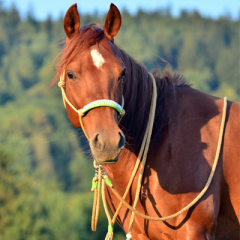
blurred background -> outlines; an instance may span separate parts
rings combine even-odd
[[[62,48],[59,43],[65,39],[63,28],[63,17],[68,8],[75,1],[50,0],[22,0],[8,1],[0,0],[0,7],[0,240],[71,240],[104,239],[107,231],[107,220],[101,211],[97,233],[92,233],[90,227],[92,203],[91,180],[94,173],[91,156],[85,139],[80,131],[71,126],[62,103],[61,92],[57,86],[48,87],[55,74],[53,60]],[[185,0],[181,1],[122,1],[118,0],[114,2],[120,8],[122,15],[122,28],[115,42],[137,60],[144,64],[150,70],[158,65],[164,67],[160,57],[168,61],[174,70],[179,71],[189,79],[194,88],[219,97],[227,96],[229,100],[238,101],[240,96],[239,79],[239,36],[240,10],[238,1],[191,1]],[[103,24],[111,1],[90,1],[77,2],[82,25],[93,23]],[[126,239],[120,229],[116,227],[114,240]]]

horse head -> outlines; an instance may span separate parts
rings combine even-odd
[[[84,131],[89,140],[92,154],[97,163],[102,165],[116,162],[121,150],[125,144],[125,137],[118,125],[119,117],[119,113],[115,108],[101,105],[84,112],[80,122],[78,114],[74,109],[81,109],[85,106],[97,100],[109,100],[116,105],[121,106],[123,101],[122,90],[122,83],[126,70],[123,62],[114,47],[114,39],[121,27],[121,16],[117,7],[113,3],[111,5],[103,27],[99,25],[90,25],[80,28],[80,18],[77,9],[77,4],[73,4],[68,10],[64,19],[64,29],[67,37],[66,42],[66,47],[63,51],[59,64],[59,70],[64,80],[65,96],[73,107],[69,104],[65,102],[67,114],[71,122],[75,127],[80,128],[84,125]]]

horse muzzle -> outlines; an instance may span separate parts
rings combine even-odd
[[[113,164],[117,162],[121,151],[125,145],[125,138],[124,134],[120,131],[114,134],[115,133],[110,133],[107,131],[102,131],[94,134],[94,135],[90,140],[90,145],[93,157],[96,162],[101,165],[109,164]]]

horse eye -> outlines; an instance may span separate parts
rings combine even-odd
[[[126,73],[126,67],[122,72],[119,78],[121,81],[123,79]]]
[[[70,72],[68,72],[67,74],[69,79],[72,79],[77,78]]]

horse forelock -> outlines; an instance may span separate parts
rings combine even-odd
[[[66,65],[83,52],[87,49],[96,44],[100,43],[103,38],[104,38],[104,34],[102,28],[97,25],[98,26],[94,26],[93,24],[91,25],[85,26],[81,28],[80,29],[72,38],[69,42],[57,56],[55,59],[61,56],[60,60],[55,66],[56,74],[54,78],[51,83],[51,85],[55,84],[59,79],[64,69],[65,64]]]

